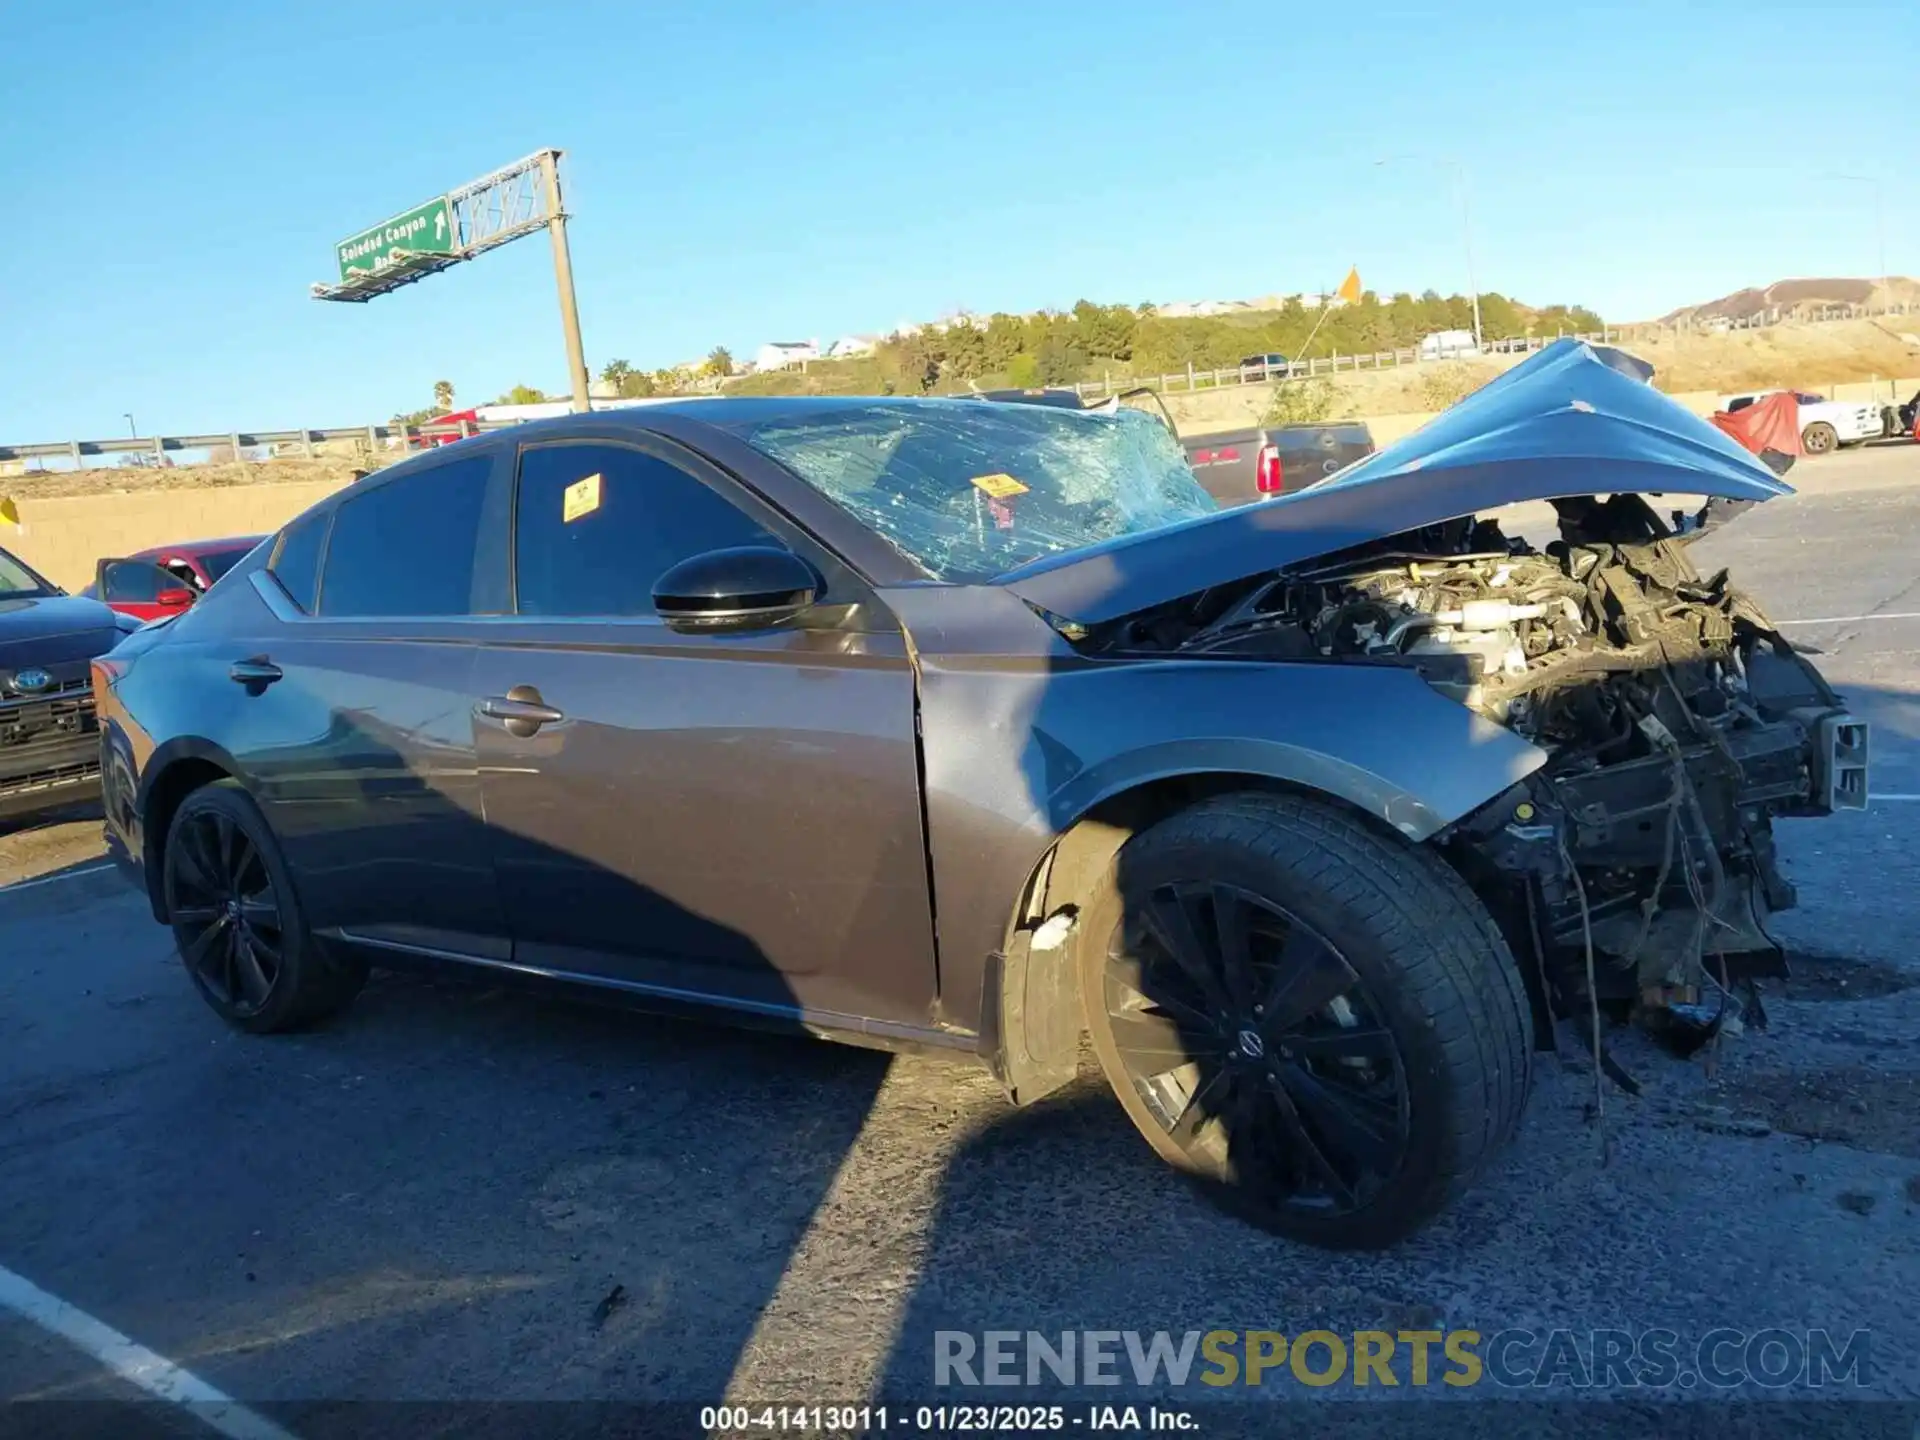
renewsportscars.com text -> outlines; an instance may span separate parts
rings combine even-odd
[[[1693,1338],[1668,1329],[1506,1329],[1489,1333],[1466,1329],[1335,1332],[1315,1329],[1294,1334],[1268,1330],[1152,1331],[935,1331],[934,1382],[939,1386],[1259,1386],[1266,1385],[1422,1387],[1729,1389],[1751,1384],[1767,1388],[1866,1386],[1870,1379],[1870,1333],[1776,1328],[1752,1330],[1715,1329]]]

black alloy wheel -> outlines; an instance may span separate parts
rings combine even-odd
[[[1401,1167],[1409,1144],[1411,1111],[1406,1070],[1398,1044],[1354,969],[1330,942],[1281,905],[1230,884],[1159,885],[1113,935],[1108,946],[1103,1003],[1109,1029],[1128,1082],[1194,1173],[1230,1185],[1243,1206],[1341,1216],[1364,1206]]]
[[[257,805],[237,783],[223,780],[194,791],[183,800],[167,831],[162,880],[163,898],[180,956],[197,989],[215,1011],[238,1028],[261,1034],[299,1027],[344,1008],[368,978],[366,964],[356,956],[332,954],[310,933],[277,841]]]
[[[268,1004],[284,970],[284,925],[279,897],[260,851],[231,815],[220,809],[203,808],[182,816],[173,836],[173,863],[168,868],[167,904],[182,958],[194,977],[223,1010],[237,1020],[256,1016]]]
[[[1497,923],[1461,877],[1433,847],[1411,844],[1332,801],[1289,793],[1239,792],[1201,800],[1131,835],[1087,894],[1072,935],[1073,959],[1092,1046],[1124,1112],[1149,1145],[1223,1210],[1285,1237],[1329,1248],[1385,1249],[1419,1229],[1474,1183],[1506,1145],[1524,1108],[1531,1078],[1532,1026],[1524,985]]]

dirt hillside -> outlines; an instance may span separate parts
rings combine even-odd
[[[1713,334],[1664,332],[1654,337],[1623,342],[1623,347],[1655,365],[1657,387],[1669,393],[1730,391],[1767,387],[1818,387],[1872,380],[1910,380],[1920,377],[1920,316],[1915,316],[1912,334],[1900,330],[1906,319],[1840,321]],[[1438,411],[1525,357],[1491,356],[1469,361],[1448,361],[1329,376],[1334,415],[1362,417]],[[1165,396],[1170,409],[1182,427],[1227,427],[1258,422],[1270,400],[1268,388],[1250,386]]]
[[[1871,380],[1912,382],[1920,375],[1920,316],[1776,326],[1721,334],[1662,332],[1624,345],[1656,366],[1656,385],[1668,392],[1725,392],[1757,387],[1818,387]],[[0,493],[22,500],[166,489],[194,490],[260,484],[347,480],[354,469],[384,462],[391,457],[285,458],[261,464],[232,463],[162,468],[109,467],[0,476]],[[1431,413],[1445,408],[1524,357],[1492,356],[1326,376],[1333,417],[1367,417]],[[1181,430],[1191,433],[1258,423],[1272,400],[1269,386],[1243,386],[1164,397]]]
[[[1920,316],[1773,327],[1720,334],[1665,334],[1661,338],[1633,342],[1626,346],[1656,366],[1656,383],[1666,391],[1712,390],[1723,391],[1762,386],[1810,386],[1920,376]]]
[[[1897,276],[1884,280],[1852,278],[1806,278],[1783,280],[1761,288],[1746,288],[1703,304],[1681,308],[1661,318],[1664,325],[1697,324],[1718,319],[1738,320],[1776,309],[1804,313],[1826,306],[1852,305],[1879,306],[1920,303],[1920,282]]]
[[[173,466],[161,468],[105,466],[73,471],[32,471],[0,477],[0,492],[22,501],[162,490],[195,490],[264,484],[287,484],[328,481],[344,483],[357,471],[365,471],[381,462],[347,458],[329,459],[279,458],[263,463],[233,463]]]

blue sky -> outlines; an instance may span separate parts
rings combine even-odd
[[[440,377],[473,403],[517,383],[566,387],[548,244],[537,235],[365,306],[314,302],[306,286],[330,275],[334,240],[544,145],[562,146],[587,361],[662,366],[724,344],[743,357],[762,341],[876,330],[953,310],[1251,295],[1332,286],[1353,262],[1370,288],[1465,290],[1462,230],[1442,171],[1421,162],[1374,166],[1383,154],[1455,155],[1469,167],[1479,283],[1532,302],[1579,302],[1626,320],[1790,275],[1874,273],[1873,190],[1824,175],[1884,173],[1888,268],[1920,272],[1920,100],[1909,10],[1892,4],[1304,5],[1106,0],[1101,4],[619,3],[411,5],[10,0],[0,9],[6,104],[0,108],[0,176],[12,207],[0,258],[0,439],[34,441],[121,433],[131,410],[143,433],[356,424],[427,404]]]

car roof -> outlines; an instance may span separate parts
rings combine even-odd
[[[692,396],[646,405],[593,410],[589,415],[570,414],[526,422],[522,429],[538,427],[560,427],[589,418],[598,423],[630,424],[644,429],[651,418],[663,414],[683,416],[719,426],[760,423],[769,420],[836,414],[876,406],[906,408],[949,403],[969,397],[873,395],[801,396]]]
[[[198,556],[222,553],[232,550],[249,550],[268,537],[257,535],[177,542],[149,547],[134,552],[123,558],[142,559],[162,555]]]
[[[918,409],[955,409],[971,411],[982,404],[1004,404],[1026,410],[1030,405],[966,395],[919,396],[841,395],[837,396],[727,396],[687,397],[661,403],[566,414],[522,422],[500,431],[491,431],[476,439],[495,440],[505,436],[517,441],[552,434],[573,435],[581,425],[654,430],[658,417],[667,416],[691,420],[725,432],[777,421],[827,417],[875,409],[909,412]],[[386,472],[376,471],[364,479],[372,480]],[[474,438],[458,443],[473,446]]]

